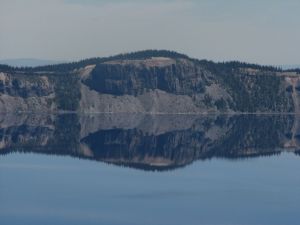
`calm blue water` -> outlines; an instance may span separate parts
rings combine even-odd
[[[19,224],[108,224],[159,224],[163,225],[170,224],[227,224],[253,225],[268,224],[293,225],[299,224],[300,194],[300,157],[292,153],[285,153],[268,157],[251,158],[234,160],[226,159],[215,159],[203,161],[197,161],[192,164],[182,168],[160,172],[139,170],[94,161],[61,156],[50,156],[35,154],[12,153],[0,157],[0,224],[14,225]]]
[[[183,115],[117,115],[113,114],[93,115],[4,115],[0,114],[0,225],[63,225],[67,224],[144,225],[294,225],[300,224],[299,210],[300,206],[300,118],[292,115],[275,115],[271,116],[243,115],[230,116],[222,115],[199,116]]]

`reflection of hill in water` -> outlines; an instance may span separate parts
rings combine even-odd
[[[0,152],[3,154],[11,152],[36,152],[48,154],[65,155],[89,159],[144,169],[155,169],[159,170],[168,169],[184,166],[200,159],[205,160],[213,157],[234,158],[252,157],[277,154],[285,150],[296,151],[300,145],[299,140],[299,131],[298,118],[290,115],[267,115],[263,116],[253,115],[226,116],[216,115],[205,116],[183,115],[160,115],[156,116],[137,114],[107,114],[79,116],[74,114],[52,115],[0,115]]]

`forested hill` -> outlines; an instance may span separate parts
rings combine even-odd
[[[262,70],[273,71],[283,71],[280,67],[268,66],[237,61],[221,62],[215,62],[203,59],[202,60],[196,59],[191,58],[184,54],[178,53],[174,51],[164,50],[143,50],[145,51],[140,51],[122,54],[106,57],[97,57],[85,59],[78,61],[71,62],[51,65],[32,67],[14,67],[3,64],[0,64],[0,70],[3,71],[7,71],[7,72],[16,70],[20,71],[33,72],[45,71],[54,72],[65,72],[84,67],[88,65],[95,64],[100,64],[108,61],[115,60],[140,60],[145,59],[151,57],[166,57],[175,59],[178,58],[183,58],[188,59],[203,66],[212,71],[228,70],[238,68],[250,68]],[[296,71],[300,73],[300,69],[289,69],[285,71]]]
[[[194,59],[182,54],[173,51],[161,50],[148,50],[100,58],[93,58],[82,60],[77,62],[35,67],[21,67],[17,68],[4,65],[0,65],[0,112],[18,112],[37,111],[54,112],[61,111],[86,112],[165,113],[209,113],[213,112],[248,113],[287,113],[300,112],[300,87],[299,70],[284,70],[276,67],[245,63],[236,61],[215,63],[211,61]]]
[[[86,59],[81,60],[76,62],[64,63],[52,65],[33,67],[13,67],[6,65],[0,65],[0,70],[8,71],[12,71],[16,70],[20,71],[33,72],[45,71],[54,72],[65,72],[84,67],[88,65],[95,64],[99,64],[103,63],[107,61],[116,60],[126,60],[145,59],[151,57],[161,57],[178,58],[182,58],[191,59],[187,56],[173,51],[163,50],[147,50],[143,51],[139,51],[130,53],[120,54],[112,56],[106,57],[97,57]]]

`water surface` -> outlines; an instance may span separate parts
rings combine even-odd
[[[87,116],[69,115],[3,115],[0,124],[0,224],[163,224],[243,224],[247,225],[274,224],[298,224],[300,203],[300,166],[298,124],[298,118],[293,116],[174,116],[125,115],[91,115]]]

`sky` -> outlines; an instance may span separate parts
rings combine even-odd
[[[294,0],[155,0],[0,0],[0,59],[25,58],[60,60],[76,60],[93,57],[99,57],[147,49],[164,49],[177,51],[195,58],[222,61],[236,60],[269,65],[300,64],[300,0]]]

